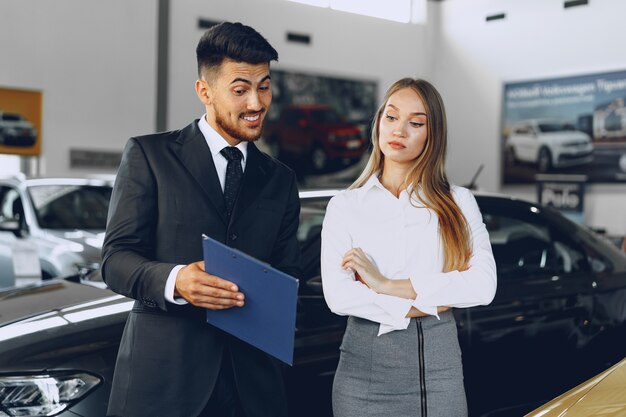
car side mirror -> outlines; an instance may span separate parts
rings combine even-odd
[[[9,232],[13,233],[17,238],[22,237],[22,227],[20,224],[19,220],[13,219],[2,219],[0,222],[0,232]]]
[[[17,238],[23,237],[23,230],[21,226],[20,221],[15,219],[2,219],[0,222],[0,231],[8,232],[12,232]]]
[[[322,285],[321,276],[318,275],[306,281],[306,285],[308,289],[312,291],[313,293],[322,295],[323,294],[323,290]]]

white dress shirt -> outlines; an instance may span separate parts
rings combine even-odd
[[[199,128],[203,135],[210,149],[221,187],[223,192],[225,185],[225,180],[228,161],[220,152],[223,148],[230,146],[228,142],[214,129],[210,126],[206,120],[206,114],[200,118],[198,124]],[[172,269],[168,276],[165,287],[165,299],[171,303],[180,304],[185,304],[188,302],[181,297],[175,298],[174,295],[176,277],[178,273],[185,265],[178,265]],[[245,140],[235,146],[242,152],[243,156],[241,161],[242,171],[245,170],[247,155],[247,147],[248,143]]]
[[[322,231],[321,270],[324,294],[328,306],[335,314],[355,316],[379,323],[379,335],[407,328],[410,321],[406,316],[413,306],[428,314],[437,316],[437,306],[464,307],[489,304],[495,295],[496,285],[496,269],[488,234],[473,194],[466,188],[452,186],[452,195],[467,220],[471,232],[472,254],[469,268],[464,271],[443,272],[443,253],[439,240],[437,215],[414,198],[410,201],[409,192],[403,190],[398,199],[382,185],[375,174],[361,188],[344,191],[332,198],[328,205]],[[415,300],[377,293],[355,279],[352,270],[345,270],[340,266],[346,251],[359,246],[373,261],[383,275],[391,279],[410,279],[417,296]]]

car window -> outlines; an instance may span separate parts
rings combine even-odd
[[[70,229],[105,230],[108,209],[112,188],[107,186],[56,185],[46,185],[32,186],[28,188],[36,213],[41,228],[54,229]]]
[[[573,125],[571,124],[558,123],[554,122],[555,123],[540,123],[539,122],[538,127],[541,132],[549,132],[570,131],[574,131],[575,129]]]
[[[556,275],[565,275],[590,270],[585,253],[575,244],[538,216],[521,218],[505,213],[490,213],[483,211],[483,218],[490,235],[490,239],[500,279],[510,279]]]
[[[6,121],[19,121],[21,120],[21,116],[17,114],[8,114],[6,113],[2,115],[2,119]]]
[[[336,123],[343,122],[340,116],[334,109],[330,108],[326,108],[324,109],[320,109],[312,110],[310,114],[312,120],[317,124],[323,124]]]
[[[301,117],[301,112],[296,109],[285,110],[284,118],[283,120],[286,125],[291,126],[296,126],[298,123],[299,118]]]

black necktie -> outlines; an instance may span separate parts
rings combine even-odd
[[[244,156],[239,149],[235,147],[230,146],[222,149],[220,152],[228,161],[226,172],[224,191],[224,196],[226,207],[227,218],[230,218],[232,212],[239,188],[243,174],[243,171],[241,165],[241,160]]]

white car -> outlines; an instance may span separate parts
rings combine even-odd
[[[62,178],[28,179],[15,177],[6,179],[0,179],[0,269],[4,282],[0,282],[0,287],[15,281],[14,269],[16,260],[16,254],[19,248],[31,249],[38,256],[42,278],[47,279],[63,275],[74,275],[98,268],[101,258],[100,253],[105,231],[108,208],[112,189],[112,179],[84,179]]]
[[[556,120],[540,119],[532,119],[518,122],[511,127],[505,150],[508,163],[513,164],[519,161],[536,164],[541,172],[549,171],[553,168],[564,167],[588,163],[593,160],[593,145],[589,135],[576,129],[573,125]]]

